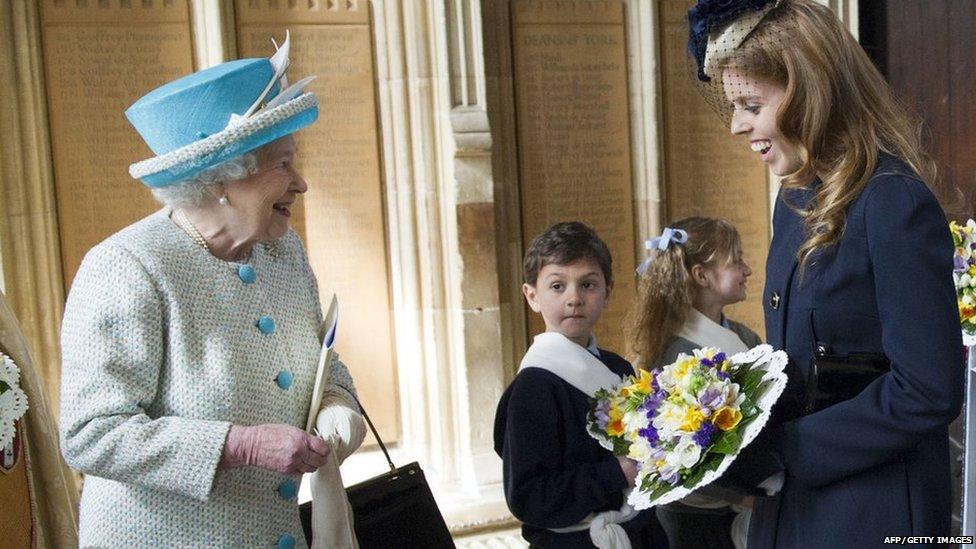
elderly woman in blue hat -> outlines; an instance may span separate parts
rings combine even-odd
[[[62,330],[63,362],[61,440],[66,462],[86,475],[80,508],[80,545],[101,547],[118,546],[305,546],[296,498],[300,477],[349,454],[360,444],[364,430],[353,396],[354,386],[345,365],[335,359],[328,367],[326,397],[317,424],[328,441],[304,432],[320,351],[319,330],[322,319],[316,282],[299,237],[288,227],[295,200],[308,186],[295,168],[296,146],[291,134],[317,119],[317,97],[303,90],[310,78],[287,87],[288,38],[272,58],[236,60],[186,76],[152,91],[130,107],[125,114],[157,156],[132,165],[129,172],[149,187],[165,208],[102,241],[87,254],[75,278],[66,305]],[[348,520],[328,520],[338,530],[322,537],[338,545],[355,545]],[[349,506],[342,500],[332,511],[345,518]]]

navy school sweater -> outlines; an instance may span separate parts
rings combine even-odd
[[[495,450],[503,459],[504,486],[507,503],[514,516],[523,522],[523,537],[535,547],[593,548],[588,531],[560,534],[547,530],[575,525],[592,513],[620,508],[627,483],[616,457],[599,445],[586,431],[587,396],[549,371],[539,368],[527,368],[518,374],[501,397],[496,414],[494,433]],[[652,509],[643,512],[623,526],[635,548],[666,548],[667,541]],[[600,349],[600,360],[613,372],[622,376],[634,373],[630,363],[615,353]]]

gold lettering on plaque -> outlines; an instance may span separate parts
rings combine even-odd
[[[514,63],[523,237],[523,244],[526,250],[534,237],[556,222],[577,220],[588,224],[608,245],[613,257],[614,287],[609,304],[595,332],[601,346],[623,353],[626,347],[624,332],[626,317],[635,299],[634,256],[635,245],[631,167],[625,30],[623,6],[620,2],[518,2],[513,5]],[[541,318],[527,309],[530,337],[544,330]]]
[[[41,5],[42,36],[64,280],[68,288],[83,257],[91,247],[113,233],[156,210],[159,206],[141,184],[128,175],[129,164],[154,156],[124,116],[124,110],[141,96],[158,86],[193,71],[189,9],[186,1],[157,2],[155,8],[141,4],[107,6],[45,0]]]
[[[264,3],[255,7],[239,1],[237,6],[239,47],[242,58],[269,55],[271,36],[280,41],[287,26],[292,34],[290,77],[294,80],[311,75],[318,76],[309,88],[319,97],[319,121],[295,134],[299,149],[298,168],[310,186],[303,199],[303,206],[294,217],[296,229],[304,238],[323,300],[336,293],[342,313],[337,348],[355,378],[362,400],[385,438],[398,439],[398,407],[392,324],[391,292],[389,284],[373,62],[368,2],[362,2],[333,11],[312,9],[301,5],[287,9],[271,9]]]

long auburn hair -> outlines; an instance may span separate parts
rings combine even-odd
[[[688,234],[688,241],[683,244],[671,243],[667,249],[657,253],[645,274],[641,276],[638,285],[638,302],[631,314],[629,325],[632,348],[639,358],[640,366],[645,369],[658,360],[675,334],[681,329],[693,305],[697,289],[690,270],[696,265],[711,267],[723,262],[728,263],[738,261],[742,258],[741,238],[735,228],[728,220],[702,217],[688,217],[667,225],[672,228],[685,230]]]
[[[782,0],[759,24],[725,64],[746,74],[785,87],[785,96],[777,113],[777,124],[782,135],[798,147],[802,165],[797,171],[784,177],[781,183],[785,189],[807,188],[818,176],[822,181],[810,203],[804,209],[787,204],[805,219],[806,239],[796,252],[801,274],[813,252],[835,245],[843,234],[846,210],[863,189],[876,168],[879,150],[898,157],[914,170],[921,180],[932,186],[936,179],[936,164],[921,146],[920,124],[899,105],[883,77],[857,42],[828,8],[810,0]]]

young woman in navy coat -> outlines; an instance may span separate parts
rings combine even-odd
[[[784,177],[776,203],[763,299],[767,340],[790,355],[789,385],[763,435],[741,455],[729,474],[746,485],[765,487],[776,495],[756,498],[748,547],[881,547],[886,536],[938,536],[950,533],[950,482],[947,426],[960,412],[965,371],[959,321],[951,275],[953,248],[945,217],[928,185],[934,178],[933,162],[921,151],[911,120],[897,107],[884,80],[850,34],[829,10],[810,0],[743,1],[723,24],[710,27],[700,74],[723,91],[731,110],[731,132],[744,136],[774,174]],[[832,354],[884,353],[891,367],[853,398],[809,414],[801,406],[812,355],[820,345]],[[696,21],[717,3],[719,11],[735,3],[701,0],[690,16],[694,50]]]

